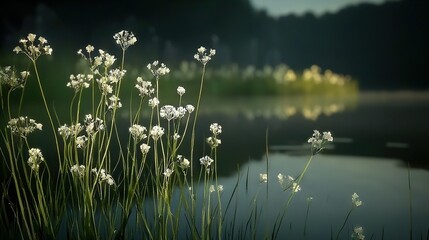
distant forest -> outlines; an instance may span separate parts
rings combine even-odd
[[[216,48],[218,54],[212,64],[223,65],[235,63],[241,66],[252,65],[260,67],[267,64],[272,65],[283,63],[298,71],[315,64],[338,73],[350,75],[359,80],[361,89],[389,90],[404,89],[429,89],[429,1],[421,0],[390,1],[381,5],[363,4],[347,7],[333,14],[327,14],[317,17],[311,13],[300,16],[288,15],[276,18],[270,16],[264,11],[256,11],[248,0],[170,0],[136,1],[125,0],[117,1],[76,1],[36,1],[25,5],[19,1],[10,2],[10,6],[3,5],[0,25],[1,47],[0,54],[9,53],[16,44],[18,39],[31,32],[45,36],[53,46],[56,54],[63,52],[74,52],[90,43],[99,47],[111,49],[114,44],[112,37],[114,33],[124,29],[134,32],[138,39],[138,44],[132,48],[130,56],[141,59],[143,55],[145,63],[158,59],[173,65],[184,59],[191,60],[196,48],[203,45],[209,48]]]

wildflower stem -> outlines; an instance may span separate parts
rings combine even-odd
[[[37,61],[32,59],[32,61],[36,76],[38,84],[41,94],[44,104],[45,108],[47,112],[48,116],[51,126],[53,134],[55,139],[56,147],[57,151],[58,161],[61,162],[61,157],[58,140],[57,136],[56,131],[52,117],[50,113],[49,107],[48,107],[46,99],[39,75],[37,66],[36,62]]]
[[[340,229],[337,234],[336,239],[338,240],[340,235],[340,234],[344,228],[353,210],[353,206],[349,211]]]

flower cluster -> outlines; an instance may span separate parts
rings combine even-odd
[[[159,105],[160,101],[159,102],[158,98],[154,97],[155,98],[149,99],[148,104],[151,108],[154,108]]]
[[[184,87],[180,86],[177,88],[177,94],[181,97],[185,94],[186,90]]]
[[[33,119],[29,118],[26,116],[22,116],[18,118],[12,118],[8,123],[7,128],[9,128],[13,134],[20,135],[18,136],[25,137],[31,133],[35,130],[38,129],[38,130],[42,130],[43,125],[39,123],[38,123]]]
[[[216,54],[216,52],[214,49],[210,49],[208,53],[206,51],[208,50],[205,47],[201,46],[201,47],[197,49],[197,53],[193,57],[204,65],[205,65],[212,59],[210,58]]]
[[[99,74],[99,72],[97,69],[98,67],[103,66],[107,69],[108,68],[112,66],[116,60],[115,56],[108,53],[101,49],[99,49],[99,56],[94,57],[93,65],[92,65],[91,69],[97,74]]]
[[[154,92],[155,91],[153,87],[152,88],[152,83],[148,81],[144,81],[142,77],[137,77],[137,83],[135,86],[139,92],[139,96],[143,97],[146,96],[150,97]]]
[[[94,50],[94,46],[90,45],[87,45],[85,48],[86,52],[88,53],[88,57],[87,57],[82,53],[82,49],[79,49],[77,52],[78,55],[82,56],[85,60],[90,60],[88,61],[92,64],[91,52],[95,51]]]
[[[174,171],[175,170],[169,169],[171,168],[166,168],[164,172],[163,173],[163,174],[167,179],[171,176]]]
[[[186,158],[182,156],[184,155],[177,155],[177,160],[179,164],[180,167],[184,170],[190,167],[190,161]]]
[[[30,167],[33,171],[37,173],[39,169],[40,163],[44,161],[44,158],[40,149],[36,148],[31,148],[29,151],[29,157],[27,162]]]
[[[168,74],[170,71],[170,69],[163,63],[161,63],[158,67],[159,62],[158,61],[154,61],[152,64],[148,64],[147,67],[151,72],[156,79],[157,79],[161,76]]]
[[[164,128],[159,126],[160,125],[155,125],[157,126],[153,126],[150,132],[150,133],[152,137],[155,141],[162,137],[162,136],[164,133]]]
[[[148,137],[147,136],[145,133],[147,131],[146,127],[137,124],[133,124],[129,129],[129,131],[131,135],[136,143]]]
[[[358,194],[356,193],[355,192],[352,196],[352,203],[353,207],[358,207],[362,205],[363,203],[359,198]]]
[[[187,111],[185,108],[180,106],[177,108],[171,105],[166,105],[160,108],[160,117],[165,119],[169,121],[175,119],[179,119],[183,118]]]
[[[81,148],[82,149],[86,147],[88,141],[88,137],[87,137],[84,135],[76,137],[76,139],[75,143],[77,148]]]
[[[308,139],[308,143],[311,143],[311,149],[312,155],[316,155],[317,154],[323,149],[325,144],[328,142],[332,142],[333,140],[333,138],[330,132],[323,132],[323,134],[321,134],[318,130],[314,130],[314,132],[311,138]]]
[[[66,124],[63,125],[58,128],[58,131],[60,134],[64,139],[68,139],[69,137],[73,137],[78,135],[83,129],[83,127],[80,123],[76,123],[78,124],[72,125],[70,127]]]
[[[44,55],[51,55],[53,50],[52,49],[49,45],[46,45],[48,42],[44,37],[40,36],[37,38],[36,34],[31,33],[27,35],[27,38],[22,39],[18,42],[23,46],[16,46],[13,50],[16,54],[23,53],[33,61],[37,60],[39,56]]]
[[[205,166],[205,167],[207,174],[210,170],[210,168],[211,164],[215,161],[213,159],[208,156],[203,156],[205,157],[200,158],[200,164],[204,166]]]
[[[212,136],[207,138],[207,142],[210,146],[213,149],[217,147],[221,144],[221,140],[217,138],[220,133],[222,133],[222,127],[218,123],[214,123],[210,125],[210,131],[211,131],[213,135]]]
[[[122,103],[120,102],[120,98],[115,95],[111,95],[109,98],[109,101],[106,101],[106,105],[108,106],[108,109],[112,109],[114,110],[122,107]]]
[[[90,171],[93,173],[97,176],[98,176],[98,180],[99,184],[102,184],[104,182],[111,186],[115,184],[115,182],[112,176],[111,175],[106,173],[105,169],[100,169],[99,171],[95,168],[94,168]]]
[[[210,185],[209,190],[210,193],[217,191],[216,190],[214,185]],[[218,192],[222,192],[224,190],[223,185],[219,185],[218,184],[217,189]]]
[[[291,188],[293,192],[297,192],[301,190],[300,184],[299,186],[298,183],[296,183],[294,178],[288,175],[289,176],[284,175],[280,173],[279,172],[278,177],[277,175],[278,181],[284,191],[290,188]]]
[[[125,30],[122,30],[114,35],[113,37],[118,45],[125,51],[129,46],[134,45],[137,41],[137,40],[133,33]]]
[[[70,76],[70,82],[67,83],[66,86],[71,88],[75,89],[75,92],[79,92],[81,90],[85,88],[89,88],[90,84],[90,83],[93,79],[93,75],[91,74],[86,75],[84,74],[77,74],[76,76],[72,74]]]
[[[70,172],[71,172],[73,176],[79,177],[83,177],[85,174],[85,167],[84,165],[80,165],[76,164],[71,167]]]
[[[113,91],[113,84],[117,84],[125,76],[126,70],[113,69],[108,72],[108,75],[104,75],[99,78],[96,79],[97,84],[98,82],[99,89],[103,95],[107,95],[112,93]]]
[[[355,226],[352,234],[351,237],[353,240],[364,240],[365,238],[364,231],[362,227],[360,226],[356,226],[356,228]]]
[[[0,84],[3,85],[8,85],[13,90],[17,88],[23,88],[25,82],[30,74],[31,73],[27,71],[23,71],[19,73],[16,70],[16,69],[10,66],[5,66],[7,67],[0,67]]]
[[[102,130],[104,130],[104,123],[102,119],[98,118],[93,119],[93,117],[91,114],[87,114],[86,116],[85,114],[84,122],[85,128],[88,135],[93,135],[99,131]]]
[[[264,183],[268,182],[268,174],[264,173],[260,173],[259,178],[260,176],[260,180],[261,184],[263,181]]]
[[[151,146],[148,145],[144,143],[140,145],[140,149],[142,153],[142,154],[146,155],[149,151],[151,147]]]

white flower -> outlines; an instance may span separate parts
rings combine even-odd
[[[29,151],[29,157],[27,162],[30,167],[33,171],[37,173],[39,169],[40,163],[44,161],[44,158],[42,153],[40,149],[36,148],[31,148]]]
[[[219,146],[221,144],[221,140],[214,137],[208,137],[207,139],[207,143],[209,144],[211,148],[215,148]]]
[[[141,144],[140,147],[140,149],[142,153],[143,155],[144,153],[144,155],[148,153],[151,147],[148,145],[144,143],[145,144]]]
[[[215,191],[215,189],[214,185],[210,185],[209,190],[210,194],[211,193]]]
[[[177,160],[179,164],[182,169],[186,169],[189,168],[190,164],[190,161],[184,157],[182,156],[184,155],[177,155]]]
[[[224,189],[223,185],[218,185],[217,189],[219,191],[217,192],[222,192]]]
[[[352,204],[354,207],[358,207],[362,205],[364,203],[359,199],[359,195],[356,193],[355,192],[352,196]]]
[[[197,53],[193,57],[204,65],[205,65],[212,59],[210,58],[216,54],[216,52],[214,49],[210,49],[209,53],[207,55],[206,51],[207,49],[205,47],[201,46],[201,47],[197,49]]]
[[[113,37],[116,41],[116,44],[120,45],[124,52],[129,46],[130,46],[134,44],[137,40],[133,33],[125,30],[122,30],[114,35]]]
[[[38,123],[33,119],[29,118],[26,116],[21,116],[17,118],[12,118],[8,123],[7,128],[9,128],[13,134],[15,134],[25,138],[26,137],[35,130],[42,130],[43,125],[39,123]]]
[[[362,227],[360,226],[356,226],[356,228],[355,226],[352,234],[351,237],[353,240],[364,240],[365,238],[364,231]]]
[[[265,184],[268,180],[268,174],[264,173],[260,173],[259,178],[260,176],[260,182],[265,182]]]
[[[323,136],[318,130],[314,130],[313,136],[309,138],[307,142],[311,144],[311,149],[312,155],[316,155],[318,153],[323,149],[325,144],[328,142],[332,142],[333,140],[333,138],[330,132],[323,132]]]
[[[147,67],[150,70],[154,77],[158,79],[161,76],[168,74],[170,71],[170,69],[163,63],[162,62],[158,68],[158,61],[154,61],[152,64],[148,64]]]
[[[86,142],[87,144],[88,138],[84,135],[80,136],[79,135],[76,139],[76,147],[78,148],[82,148],[82,149],[86,147]]]
[[[151,99],[149,99],[148,104],[149,106],[153,108],[159,105],[160,101],[159,103],[159,100],[155,97]]]
[[[189,114],[193,112],[195,109],[196,108],[192,105],[188,104],[187,106],[186,104],[186,110],[187,110]]]
[[[292,190],[293,192],[297,192],[301,190],[301,187],[295,182],[293,183],[292,184]]]
[[[214,161],[214,160],[208,156],[203,156],[205,157],[200,158],[200,164],[205,166],[207,169]]]
[[[146,127],[137,124],[133,124],[129,129],[129,131],[135,142],[139,142],[139,141],[144,139],[148,136],[144,133],[147,131]]]
[[[106,170],[104,169],[100,169],[100,171],[99,171],[95,168],[90,171],[94,173],[94,174],[98,176],[98,180],[99,184],[106,183],[111,186],[115,184],[115,182],[113,178],[110,174],[106,173]]]
[[[177,88],[177,92],[179,96],[183,96],[184,95],[186,91],[185,88],[184,88],[180,86]]]
[[[85,173],[85,167],[84,165],[80,165],[76,164],[72,166],[70,170],[73,176],[79,177],[83,177]]]
[[[75,89],[75,92],[77,92],[85,88],[89,88],[91,80],[93,79],[93,75],[89,74],[88,75],[82,74],[75,75],[71,74],[69,78],[71,80],[65,85],[68,87]]]
[[[210,130],[213,134],[215,136],[220,135],[218,134],[222,133],[222,129],[221,125],[220,125],[217,123],[212,123],[210,126]]]
[[[7,85],[12,88],[11,89],[11,90],[15,90],[17,88],[23,88],[25,82],[30,74],[28,71],[23,71],[19,73],[17,71],[14,67],[9,66],[3,67],[5,68],[0,67],[0,84],[3,85]]]
[[[174,171],[172,169],[168,168],[164,171],[163,175],[167,178],[169,178]]]
[[[106,104],[108,107],[108,109],[117,109],[122,107],[122,103],[120,102],[120,98],[114,95],[113,95],[109,97],[110,103],[108,102],[106,102]]]
[[[154,92],[155,91],[153,87],[152,88],[152,83],[148,81],[144,81],[142,77],[137,77],[137,83],[135,86],[135,88],[137,88],[139,92],[139,96],[143,97],[146,96],[150,97]]]
[[[153,126],[150,132],[151,135],[154,140],[158,140],[164,133],[164,128],[157,125],[155,126]]]
[[[166,105],[162,107],[161,106],[160,113],[160,117],[168,120],[169,121],[173,119],[175,119],[179,117],[179,113],[174,106],[170,105]]]
[[[53,50],[52,49],[49,45],[46,45],[48,42],[45,38],[40,36],[37,40],[39,42],[36,42],[36,34],[29,33],[27,36],[27,39],[22,39],[18,42],[23,46],[16,46],[13,50],[16,54],[21,53],[23,53],[29,58],[33,61],[37,60],[39,56],[44,55],[51,55]]]

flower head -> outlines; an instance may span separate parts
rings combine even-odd
[[[106,101],[106,105],[108,106],[108,109],[117,109],[122,107],[122,103],[120,102],[120,98],[115,95],[111,95],[109,98],[109,102]]]
[[[29,157],[27,162],[30,167],[33,171],[37,173],[39,169],[40,163],[44,161],[44,158],[42,153],[40,149],[36,148],[31,148],[29,151]]]
[[[78,92],[81,90],[85,88],[89,88],[90,84],[90,83],[93,79],[93,75],[89,74],[88,75],[82,74],[77,74],[76,76],[72,74],[71,74],[69,78],[70,80],[71,81],[66,84],[67,87],[72,88],[76,91],[74,92]]]
[[[201,46],[201,47],[197,49],[197,53],[193,57],[204,65],[205,65],[212,59],[210,58],[216,54],[216,51],[214,49],[210,49],[210,50],[207,54],[206,50],[207,50],[205,47]]]
[[[169,121],[175,119],[179,118],[179,113],[175,107],[171,105],[164,105],[166,106],[162,106],[160,110],[160,117],[165,119]]]
[[[164,133],[164,128],[159,126],[160,125],[155,125],[157,126],[153,126],[150,132],[151,135],[154,140],[159,140],[157,139],[161,138]]]
[[[129,129],[129,131],[131,135],[136,143],[148,137],[147,136],[145,133],[147,131],[146,127],[137,124],[133,124]]]
[[[142,153],[142,154],[146,155],[149,151],[151,147],[148,145],[144,143],[140,145],[140,149]]]
[[[262,182],[266,183],[268,180],[268,174],[264,173],[260,173],[259,178],[260,176],[260,180],[261,184]]]
[[[179,96],[183,96],[184,95],[186,91],[185,88],[184,88],[180,86],[177,88],[177,92]]]
[[[190,167],[190,161],[186,158],[181,155],[177,155],[177,159],[181,168],[184,169],[186,169]]]
[[[17,118],[12,118],[8,123],[7,128],[11,129],[11,132],[22,137],[26,137],[35,130],[42,130],[43,125],[39,123],[38,123],[33,119],[29,118],[26,116],[22,116]]]
[[[114,35],[113,37],[118,45],[120,45],[120,46],[123,50],[124,51],[130,46],[134,44],[137,40],[133,33],[125,30],[122,30]]]
[[[153,108],[159,105],[160,102],[159,102],[158,98],[154,97],[155,98],[149,99],[148,104],[149,106]]]
[[[85,174],[85,167],[84,165],[80,165],[76,164],[71,167],[70,172],[71,172],[73,176],[79,177],[83,177]]]
[[[154,77],[158,79],[161,76],[168,74],[170,71],[170,69],[163,63],[161,63],[158,67],[159,62],[158,61],[154,61],[152,64],[148,64],[147,67],[150,70]]]
[[[102,119],[98,118],[95,118],[95,120],[91,114],[87,114],[86,116],[85,114],[84,123],[85,127],[88,134],[89,135],[93,135],[99,131],[102,130],[104,130],[105,127],[104,122]]]
[[[53,50],[52,49],[49,45],[45,45],[49,42],[43,37],[41,36],[40,35],[38,39],[36,34],[31,33],[27,35],[27,38],[22,39],[18,42],[22,45],[20,46],[16,46],[13,50],[16,54],[23,53],[33,61],[37,60],[39,56],[44,55],[51,55]]]
[[[222,133],[222,129],[221,125],[220,125],[217,123],[212,123],[210,126],[210,130],[213,134],[215,136],[220,135],[218,134]]]
[[[355,192],[352,196],[352,203],[353,207],[358,207],[362,205],[363,203],[359,198],[358,194],[356,193]]]
[[[98,177],[98,180],[99,184],[106,183],[111,186],[115,184],[115,182],[113,178],[110,174],[106,173],[106,170],[104,169],[96,170],[98,169],[94,168],[90,171],[93,173]]]
[[[167,178],[169,178],[174,171],[175,170],[169,169],[171,168],[166,168],[164,172],[163,171],[163,175]]]
[[[154,92],[155,91],[153,87],[152,88],[152,83],[148,81],[144,81],[142,77],[137,77],[137,83],[135,86],[139,92],[139,96],[143,97],[146,96],[150,97]]]
[[[351,237],[353,240],[364,240],[365,238],[364,231],[362,227],[360,226],[356,226],[356,228],[355,226],[352,234]]]
[[[318,130],[314,130],[313,136],[308,139],[308,143],[311,143],[311,149],[312,155],[316,155],[318,153],[323,149],[325,144],[328,142],[332,142],[333,140],[333,138],[330,132],[323,132],[323,134],[321,134]]]
[[[208,156],[203,156],[205,157],[200,158],[200,164],[206,167],[207,168],[211,167],[210,166],[214,161],[213,159]]]
[[[0,67],[0,84],[3,85],[8,85],[13,90],[24,87],[24,84],[30,74],[28,71],[23,71],[19,73],[17,71],[14,67],[8,66],[4,67]]]

